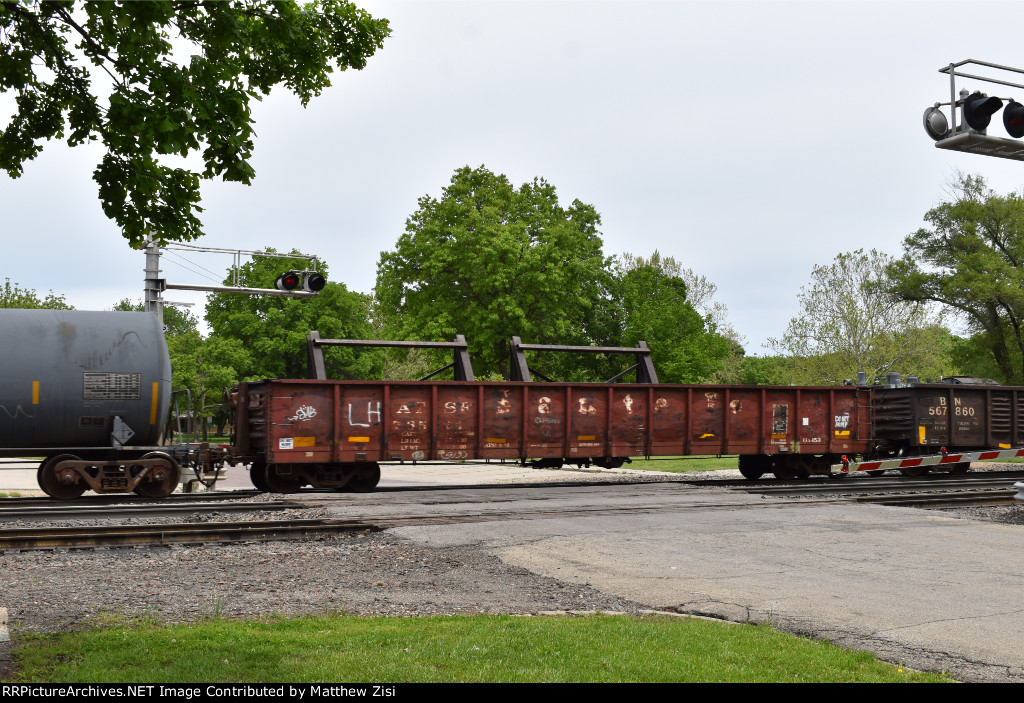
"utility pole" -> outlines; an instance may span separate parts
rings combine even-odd
[[[163,319],[163,304],[162,293],[165,288],[166,282],[160,276],[160,249],[155,242],[151,241],[145,246],[146,260],[144,291],[144,311],[154,313],[162,323]]]

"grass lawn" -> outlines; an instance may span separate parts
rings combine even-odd
[[[947,676],[910,671],[877,660],[873,655],[847,651],[829,644],[783,634],[765,626],[735,625],[697,619],[616,616],[560,617],[465,616],[410,618],[368,618],[332,616],[253,622],[213,619],[194,624],[164,626],[150,622],[133,622],[77,632],[48,635],[15,634],[15,659],[20,672],[17,682],[141,683],[422,682],[950,682]]]
[[[706,471],[738,468],[738,455],[724,455],[722,456],[654,457],[650,459],[636,458],[630,463],[624,464],[623,468],[657,471],[664,471],[681,473],[697,471]]]

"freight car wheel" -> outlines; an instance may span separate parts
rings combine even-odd
[[[793,470],[797,479],[807,479],[811,476],[813,463],[811,457],[803,456],[793,457]]]
[[[797,475],[795,470],[791,467],[783,465],[776,465],[773,470],[773,473],[778,480],[793,480]]]
[[[143,455],[142,460],[163,460],[165,465],[151,468],[146,477],[135,487],[134,492],[141,496],[149,498],[164,498],[170,495],[179,484],[180,476],[180,471],[176,461],[170,455],[160,452],[151,452]]]
[[[740,455],[738,461],[738,469],[743,477],[749,480],[757,480],[767,473],[771,467],[771,461],[769,457],[758,455]]]
[[[782,480],[793,480],[797,475],[797,465],[791,456],[781,456],[774,459],[773,472],[776,478]]]
[[[294,493],[298,491],[304,483],[303,479],[297,472],[283,473],[280,470],[282,465],[271,464],[266,467],[264,480],[268,492],[275,493]]]
[[[346,485],[345,489],[352,492],[363,493],[371,492],[375,489],[379,482],[381,477],[381,471],[378,464],[374,463],[371,465],[364,465],[359,468]]]
[[[53,457],[41,463],[37,473],[37,482],[41,489],[49,496],[59,500],[70,500],[81,496],[88,488],[87,484],[79,480],[77,483],[66,484],[61,481],[56,469],[56,465],[65,460],[80,461],[80,457],[74,455],[66,454]]]
[[[253,462],[250,468],[250,480],[254,487],[263,492],[270,492],[266,482],[267,465],[264,461],[258,460]]]

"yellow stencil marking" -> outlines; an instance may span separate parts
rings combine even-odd
[[[150,423],[151,425],[156,424],[157,418],[159,387],[159,382],[152,382],[152,395],[151,408]]]
[[[850,436],[850,432],[849,430],[845,430],[841,431],[836,429],[835,433],[835,437],[846,437]]]
[[[364,443],[370,441],[370,437],[348,437],[347,440],[353,443]]]
[[[919,426],[919,443],[924,445],[925,441],[926,431],[926,426]]]
[[[596,439],[596,435],[578,435],[577,437],[578,441],[592,441]]]
[[[487,443],[498,444],[502,444],[507,442],[506,438],[491,438],[489,437],[485,439]]]
[[[32,405],[38,405],[39,401],[39,381],[32,381]]]
[[[310,447],[315,446],[315,437],[295,437],[293,447]]]

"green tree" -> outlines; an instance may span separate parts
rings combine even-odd
[[[745,351],[741,348],[732,355],[723,361],[723,367],[711,378],[711,382],[732,385],[736,384],[747,385],[787,385],[793,380],[792,362],[788,357],[774,356],[761,357],[757,356],[746,356]]]
[[[187,390],[190,401],[187,407],[179,403],[175,409],[188,413],[193,419],[202,439],[206,439],[209,420],[217,419],[223,421],[228,414],[224,405],[225,391],[239,380],[239,372],[251,365],[248,353],[240,342],[212,337],[204,339],[198,329],[198,320],[191,312],[166,305],[162,313],[172,372],[172,388],[176,391]],[[114,311],[144,312],[144,303],[123,299],[113,306]]]
[[[458,168],[439,199],[424,195],[393,250],[380,257],[375,294],[386,333],[404,339],[450,341],[457,332],[466,335],[477,376],[508,371],[508,340],[514,334],[531,343],[583,345],[595,341],[594,328],[609,279],[598,226],[601,219],[594,208],[575,199],[569,207],[560,206],[554,186],[539,178],[516,189],[505,176],[481,168]],[[548,370],[575,362],[545,358]]]
[[[25,162],[40,153],[43,140],[66,138],[71,146],[99,140],[107,150],[94,174],[104,212],[118,224],[133,247],[148,239],[189,240],[201,235],[200,178],[221,178],[249,184],[255,172],[250,164],[254,132],[249,103],[282,84],[299,96],[303,106],[329,86],[333,70],[361,69],[390,33],[387,21],[375,19],[346,0],[323,0],[300,6],[296,2],[245,0],[229,2],[45,2],[38,0],[14,0],[0,3],[0,92],[14,92],[18,112],[0,134],[0,165],[12,178],[21,176]],[[185,156],[201,151],[204,168],[201,174],[166,163],[169,155]]]
[[[896,296],[906,301],[932,301],[940,303],[962,320],[975,337],[974,350],[982,349],[994,362],[996,380],[1014,384],[1024,383],[1024,195],[1016,193],[1001,197],[988,188],[981,177],[959,174],[950,188],[951,199],[928,211],[924,218],[931,226],[922,228],[904,240],[905,256],[888,267],[891,287]]]
[[[211,336],[204,339],[197,330],[190,330],[167,338],[172,364],[174,390],[188,390],[190,401],[189,411],[196,422],[194,426],[203,441],[207,440],[207,430],[210,421],[217,421],[221,424],[231,415],[225,403],[227,390],[240,380],[240,371],[252,366],[251,357],[240,340]]]
[[[55,295],[51,290],[44,299],[39,298],[35,290],[29,289],[23,289],[16,283],[12,286],[10,279],[6,277],[4,285],[0,290],[0,308],[29,308],[62,309],[69,310],[74,308],[67,303],[64,295]]]
[[[198,330],[198,319],[187,309],[183,310],[171,305],[165,305],[163,309],[163,321],[166,336],[171,337]],[[146,307],[141,300],[134,302],[127,298],[123,298],[111,308],[115,311],[144,312]]]
[[[831,265],[813,267],[811,287],[802,287],[799,295],[800,313],[791,320],[782,338],[769,340],[769,345],[775,352],[790,357],[793,381],[798,384],[833,384],[856,378],[858,372],[864,372],[870,380],[892,371],[932,378],[939,376],[949,365],[945,347],[950,337],[940,320],[923,302],[899,300],[891,293],[892,283],[888,267],[892,262],[891,256],[875,251],[839,254]]]
[[[723,368],[723,361],[734,353],[734,342],[717,332],[710,316],[704,317],[688,302],[688,288],[682,276],[683,269],[673,257],[663,257],[656,250],[648,260],[626,253],[616,264],[611,288],[615,311],[614,316],[620,321],[616,346],[635,346],[638,341],[644,340],[652,350],[652,359],[661,382],[694,383],[706,381]]]
[[[232,293],[213,293],[208,298],[205,318],[211,329],[211,338],[237,341],[246,355],[244,364],[237,368],[237,381],[271,378],[305,378],[307,374],[307,335],[312,330],[318,330],[323,338],[371,339],[374,335],[370,319],[370,297],[348,290],[343,284],[329,281],[316,298],[291,298],[279,296],[255,296]],[[378,351],[333,347],[325,350],[325,360],[337,373],[360,379],[380,378],[383,357]],[[278,275],[290,269],[305,270],[307,260],[258,256],[241,267],[240,283],[243,287],[272,288]],[[224,285],[235,285],[230,271]],[[323,265],[319,271],[326,276],[327,268]],[[231,348],[224,348],[223,353],[230,354]]]

